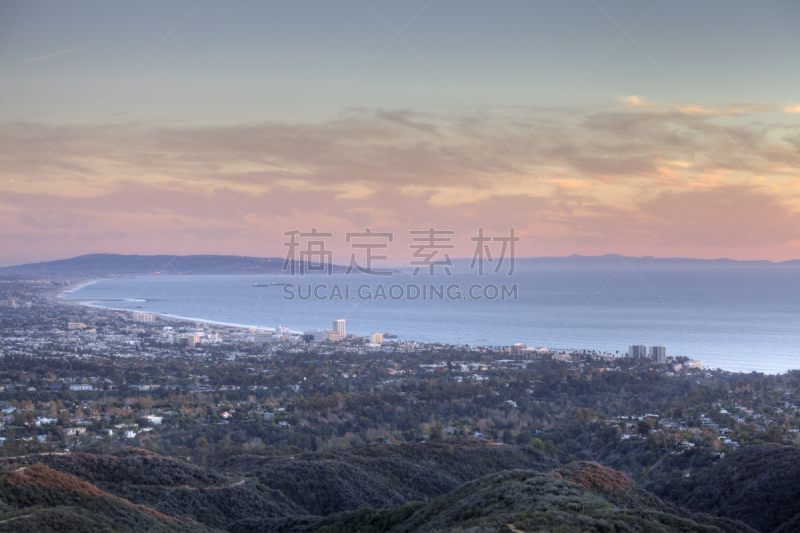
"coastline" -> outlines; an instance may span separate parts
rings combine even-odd
[[[123,302],[129,300],[121,299],[73,299],[61,297],[62,295],[79,290],[84,287],[97,282],[116,278],[95,278],[90,280],[81,281],[73,287],[55,289],[46,292],[45,297],[49,302],[54,303],[72,306],[80,306],[98,309],[106,309],[121,312],[133,313],[136,311],[121,309],[100,305],[92,305],[96,302]],[[239,324],[177,316],[164,313],[151,312],[164,321],[172,323],[188,323],[196,325],[205,324],[245,329],[258,328],[257,326]]]
[[[251,279],[237,294],[243,298],[252,296],[254,304],[243,313],[232,307],[226,307],[226,301],[213,302],[224,314],[243,321],[234,323],[214,314],[211,308],[202,305],[199,300],[186,300],[177,305],[172,305],[169,301],[158,303],[161,298],[161,291],[147,293],[149,302],[140,305],[145,309],[137,308],[140,304],[128,297],[136,295],[138,289],[128,290],[111,290],[119,283],[120,287],[137,288],[139,284],[126,281],[125,277],[107,276],[102,278],[84,278],[71,287],[61,287],[48,291],[49,300],[68,305],[81,305],[98,309],[108,309],[127,313],[142,312],[151,312],[159,317],[159,322],[164,326],[181,324],[189,327],[202,324],[206,324],[212,327],[245,330],[257,327],[264,331],[273,331],[276,323],[289,325],[292,333],[297,332],[290,326],[294,323],[305,325],[302,313],[314,312],[317,323],[324,324],[328,317],[323,315],[330,314],[326,309],[306,311],[302,308],[283,310],[277,303],[266,300],[266,294],[263,305],[258,298],[264,289],[250,289]],[[797,367],[796,355],[770,349],[761,346],[747,354],[734,356],[723,350],[723,343],[673,347],[673,343],[679,342],[671,338],[665,338],[671,351],[670,355],[684,355],[694,360],[703,360],[705,368],[722,368],[731,372],[762,372],[768,374],[782,373]],[[447,344],[449,340],[443,340],[442,330],[421,326],[419,331],[411,328],[406,322],[389,324],[384,317],[376,317],[371,324],[365,326],[356,320],[361,317],[355,317],[352,323],[352,330],[396,331],[402,340],[433,344],[438,343]],[[579,350],[584,346],[594,347],[599,346],[598,352],[613,354],[618,346],[613,343],[623,344],[618,339],[626,341],[639,340],[643,336],[634,334],[626,335],[596,334],[590,327],[584,341],[570,341],[562,334],[562,343],[527,342],[528,346],[547,346],[552,349],[564,351]],[[515,335],[515,329],[494,332],[491,337],[482,332],[475,332],[476,342],[463,341],[473,346],[491,345],[499,346],[526,341],[525,332]],[[77,290],[99,280],[105,283],[85,290],[83,295]],[[234,279],[230,284],[238,287],[242,285],[241,279]],[[574,327],[580,340],[584,330]],[[456,339],[452,338],[448,344],[458,345]],[[96,299],[85,298],[88,295],[96,295]],[[617,353],[625,353],[625,345]],[[676,332],[668,329],[667,334],[672,333],[674,337]],[[476,309],[485,315],[484,308]],[[763,357],[752,357],[756,352]],[[271,292],[270,297],[280,298]],[[693,333],[678,331],[683,335]],[[229,276],[233,278],[239,278],[243,276]],[[342,316],[348,315],[345,311]],[[205,283],[216,282],[212,280]],[[120,315],[128,317],[133,315]]]
[[[45,291],[45,298],[52,303],[59,303],[67,305],[81,305],[85,302],[94,301],[96,300],[73,299],[63,298],[62,295],[72,292],[91,284],[111,278],[94,278],[92,279],[79,281],[77,285],[59,288]]]

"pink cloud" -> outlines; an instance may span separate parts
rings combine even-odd
[[[656,255],[759,257],[766,254],[783,259],[797,257],[797,179],[800,167],[795,133],[787,127],[761,125],[752,117],[757,108],[741,104],[722,130],[709,115],[645,106],[595,111],[561,110],[537,126],[541,110],[486,111],[483,117],[422,113],[405,110],[350,110],[335,119],[312,125],[295,140],[301,125],[276,123],[262,125],[283,146],[291,141],[286,154],[257,127],[248,124],[217,127],[135,124],[83,126],[59,148],[80,176],[53,154],[0,207],[0,262],[7,264],[104,251],[126,253],[225,253],[252,255],[283,255],[282,231],[316,227],[341,234],[364,227],[397,232],[400,257],[407,251],[407,231],[442,224],[458,231],[460,255],[471,255],[470,237],[478,227],[492,228],[498,234],[513,226],[527,236],[519,251],[524,255],[634,253],[649,241],[645,253]],[[5,124],[0,131],[0,139],[7,148],[0,157],[0,168],[8,180],[0,185],[3,197],[50,151],[24,124]],[[54,143],[71,128],[36,125]],[[337,259],[347,259],[350,250],[341,249]]]

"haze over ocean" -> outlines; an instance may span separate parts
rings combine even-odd
[[[508,345],[519,341],[533,347],[594,350],[622,355],[630,344],[665,345],[669,356],[683,356],[703,360],[705,366],[733,371],[778,373],[800,368],[800,272],[795,268],[752,268],[740,267],[616,272],[607,270],[577,271],[537,270],[517,271],[513,277],[487,276],[482,278],[470,273],[439,274],[434,278],[399,273],[384,279],[359,275],[308,276],[238,275],[147,276],[101,280],[63,295],[68,299],[132,301],[99,302],[94,305],[273,329],[280,324],[294,331],[331,328],[332,319],[346,318],[348,332],[365,335],[375,332],[392,332],[402,340],[480,345]],[[254,287],[253,283],[268,284],[273,282],[302,284],[327,285],[320,295],[330,295],[333,284],[350,285],[351,298],[360,284],[371,284],[373,295],[379,282],[387,289],[394,284],[459,284],[464,294],[472,283],[518,284],[518,300],[473,301],[371,300],[284,300],[284,286]]]

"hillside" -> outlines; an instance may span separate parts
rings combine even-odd
[[[467,530],[484,531],[604,531],[680,531],[752,533],[753,529],[740,522],[684,510],[635,485],[623,474],[595,463],[577,462],[562,466],[535,448],[465,441],[363,446],[332,452],[303,453],[293,456],[236,456],[211,469],[164,457],[139,449],[126,449],[114,455],[82,453],[48,454],[6,459],[0,463],[0,531],[53,530],[183,531],[284,532],[330,533],[360,531],[364,533]]]
[[[221,528],[243,516],[257,515],[271,517],[279,517],[306,514],[306,511],[278,492],[245,480],[241,475],[227,475],[138,449],[129,449],[118,455],[100,455],[84,453],[40,455],[0,461],[0,466],[11,467],[41,463],[55,470],[76,476],[107,492],[135,503],[145,505],[167,515],[193,520],[214,528]]]
[[[258,467],[257,474],[261,483],[285,494],[312,514],[327,514],[364,507],[381,508],[395,507],[418,500],[426,501],[449,492],[464,483],[498,471],[521,468],[543,472],[556,467],[554,460],[534,448],[518,446],[493,446],[478,442],[465,442],[457,444],[442,443],[387,445],[354,448],[344,451],[325,453],[309,453],[291,457],[274,457],[258,459],[237,458],[222,466],[227,470]]]
[[[394,533],[462,531],[501,532],[521,531],[592,532],[652,531],[664,532],[753,533],[752,529],[742,523],[689,512],[663,502],[653,495],[637,487],[620,473],[592,463],[576,463],[564,469],[546,473],[523,470],[503,471],[465,484],[450,493],[427,504],[419,502],[395,509],[380,511],[368,509],[324,517],[300,517],[275,520],[244,519],[233,524],[228,530],[238,533],[317,532],[322,533],[367,532],[371,533],[390,532]]]
[[[369,446],[328,453],[307,453],[292,457],[235,456],[214,470],[193,465],[135,448],[113,455],[83,453],[34,455],[28,457],[0,460],[0,467],[15,468],[41,463],[52,469],[76,476],[102,490],[135,503],[147,506],[167,515],[193,520],[213,528],[224,528],[243,517],[266,519],[316,520],[318,516],[358,510],[365,507],[380,509],[400,507],[416,500],[429,500],[447,493],[467,481],[500,471],[517,468],[545,471],[556,467],[555,461],[536,449],[516,446],[494,446],[477,442],[465,442],[458,444],[437,443]]]
[[[392,528],[391,532],[434,531],[446,531],[457,524],[459,528],[480,527],[506,528],[527,531],[557,531],[570,532],[599,531],[672,531],[742,532],[753,531],[743,524],[690,513],[667,504],[636,486],[621,474],[613,470],[591,463],[575,463],[564,470],[544,474],[518,470],[499,473],[465,485],[430,504],[399,525]]]
[[[93,485],[68,474],[54,470],[41,464],[36,464],[0,474],[0,531],[19,532],[31,531],[39,533],[53,531],[109,531],[196,532],[211,531],[204,526],[181,521],[141,505],[137,505],[101,490]]]
[[[153,255],[90,254],[67,259],[5,267],[0,269],[0,275],[72,276],[98,276],[172,274],[277,274],[282,272],[283,258],[269,258],[217,255],[191,255],[185,256]],[[333,264],[332,271],[343,272],[345,268]],[[301,262],[297,262],[298,268]]]
[[[735,451],[716,463],[692,476],[669,481],[653,488],[661,497],[692,510],[737,519],[764,533],[776,531],[795,531],[788,522],[800,524],[800,449],[770,444],[751,446]]]
[[[96,485],[107,484],[111,486],[125,485],[184,486],[197,488],[212,485],[222,485],[235,481],[233,477],[220,474],[212,470],[199,467],[155,454],[139,448],[131,448],[118,455],[104,455],[85,453],[44,454],[11,459],[0,459],[0,467],[28,465],[40,463],[56,470],[70,474]]]

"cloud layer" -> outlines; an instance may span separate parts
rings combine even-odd
[[[469,114],[427,113],[404,109],[350,109],[332,120],[313,124],[268,123],[219,126],[137,123],[81,126],[53,153],[35,131],[55,146],[73,127],[6,123],[0,131],[3,149],[0,216],[2,264],[59,258],[89,252],[284,255],[283,231],[314,228],[336,233],[331,246],[340,261],[350,255],[343,233],[368,227],[398,235],[389,253],[398,261],[409,253],[408,231],[432,227],[456,230],[457,256],[472,255],[471,237],[483,226],[488,234],[506,234],[512,226],[522,235],[518,255],[604,254],[785,259],[800,257],[800,133],[783,112],[748,103],[708,109],[695,105],[659,105],[639,96],[619,97],[620,105],[603,109],[488,109]]]

